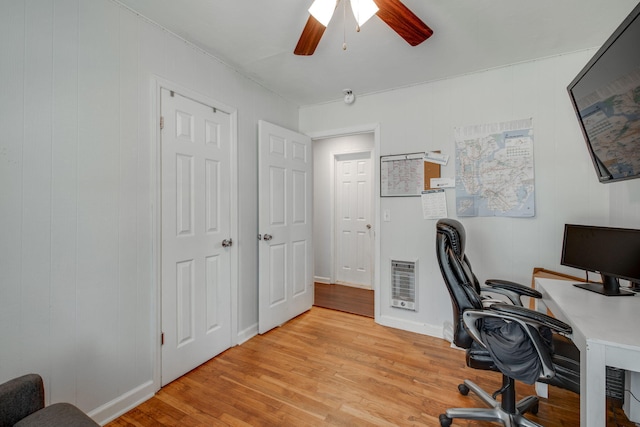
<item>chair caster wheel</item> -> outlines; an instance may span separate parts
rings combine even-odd
[[[442,414],[439,416],[440,426],[443,427],[450,427],[452,423],[452,419],[448,417],[444,414]]]
[[[458,387],[459,393],[465,396],[468,395],[468,394],[470,390],[468,386],[464,384],[459,384]]]
[[[539,410],[539,405],[537,402],[534,406],[533,405],[529,411],[529,412],[534,415],[537,415]]]

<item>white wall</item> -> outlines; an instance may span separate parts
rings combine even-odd
[[[323,283],[330,283],[333,275],[334,261],[332,257],[331,238],[333,231],[332,223],[333,217],[332,208],[333,204],[331,186],[332,180],[331,173],[335,155],[342,153],[348,153],[374,149],[374,133],[364,133],[354,135],[342,136],[313,140],[314,182],[314,193],[313,197],[314,211],[313,235],[314,249],[314,280]]]
[[[564,222],[571,222],[639,227],[640,180],[604,185],[597,181],[566,91],[567,85],[596,51],[590,50],[525,63],[368,96],[359,96],[351,107],[339,102],[305,107],[300,110],[300,131],[309,133],[373,122],[380,123],[380,155],[436,150],[455,156],[452,130],[457,126],[498,122],[533,117],[534,131],[536,217],[527,219],[505,218],[462,218],[468,234],[467,253],[480,280],[495,277],[530,284],[533,267],[543,267],[575,274],[583,274],[559,265]],[[443,323],[451,319],[451,305],[435,259],[435,222],[422,219],[419,198],[380,198],[380,209],[391,211],[391,222],[379,223],[381,262],[379,295],[381,314],[377,320],[384,324],[435,335],[441,335]],[[419,260],[418,312],[414,313],[390,307],[389,259]],[[446,193],[449,216],[455,217],[455,189],[447,189]],[[442,168],[442,176],[455,176],[453,156],[448,165]]]
[[[624,181],[612,184],[608,184],[611,188],[611,196],[610,211],[611,225],[614,226],[630,228],[640,228],[640,178],[634,180]]]
[[[152,75],[159,76],[238,110],[239,236],[232,236],[239,250],[238,331],[241,339],[256,332],[257,317],[257,119],[264,119],[295,130],[298,119],[297,107],[261,87],[187,43],[110,0],[2,1],[0,2],[0,244],[0,382],[24,373],[37,372],[44,376],[47,402],[69,401],[103,421],[137,400],[155,391],[154,370],[158,342],[156,297],[157,291],[152,240],[153,197],[155,188],[152,128]]]
[[[239,233],[236,240],[239,252],[238,327],[240,339],[255,333],[257,321],[257,119],[264,119],[286,127],[315,133],[378,121],[381,125],[381,154],[439,149],[452,153],[453,126],[534,117],[535,134],[537,216],[532,219],[477,218],[464,220],[470,235],[469,252],[480,277],[495,276],[528,282],[533,265],[558,269],[562,223],[576,221],[637,227],[640,210],[640,180],[602,186],[596,181],[563,88],[594,52],[577,53],[370,96],[362,96],[350,107],[337,103],[302,108],[299,123],[297,108],[171,34],[109,0],[0,1],[0,277],[0,381],[31,371],[44,375],[48,402],[69,401],[104,420],[155,390],[153,382],[157,341],[152,217],[153,201],[152,75],[156,75],[238,109]],[[424,332],[435,332],[450,315],[448,299],[435,261],[433,221],[422,221],[417,198],[381,199],[381,209],[392,210],[392,222],[380,224],[382,236],[382,322]],[[389,309],[388,258],[419,258],[420,312],[413,314]],[[453,216],[454,192],[447,190],[449,209]],[[453,166],[446,166],[442,174],[453,177]]]

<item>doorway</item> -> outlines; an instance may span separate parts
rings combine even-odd
[[[363,220],[361,225],[366,232],[360,234],[361,238],[365,237],[370,240],[369,265],[369,283],[360,288],[372,290],[376,306],[375,313],[379,313],[376,295],[379,279],[379,234],[375,226],[379,223],[379,197],[375,197],[379,190],[379,168],[376,161],[379,148],[379,126],[375,124],[314,134],[310,135],[313,141],[314,165],[314,281],[319,284],[335,284],[341,282],[352,285],[357,285],[358,280],[349,279],[344,280],[336,272],[337,266],[344,262],[340,253],[337,222],[336,220],[339,202],[335,199],[345,194],[337,189],[336,171],[340,170],[342,160],[357,161],[358,156],[368,158],[368,165],[361,164],[362,167],[369,168],[370,188],[368,192],[368,202],[362,199],[362,203],[369,204],[371,211],[370,220]],[[347,188],[357,185],[357,180],[346,184]]]

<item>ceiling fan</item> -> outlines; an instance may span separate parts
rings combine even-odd
[[[399,0],[350,0],[359,28],[368,18],[375,14],[381,19],[411,46],[415,46],[423,42],[434,33],[431,29]],[[315,0],[309,10],[310,14],[293,54],[308,56],[313,54],[323,34],[330,19],[340,0]]]

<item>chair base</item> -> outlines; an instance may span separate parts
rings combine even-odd
[[[510,412],[503,408],[501,403],[477,385],[471,381],[465,379],[464,384],[469,390],[474,392],[489,408],[458,408],[448,409],[445,414],[440,415],[440,421],[441,427],[449,427],[455,418],[461,419],[487,421],[500,422],[506,427],[542,427],[542,426],[523,417],[523,414],[527,412],[535,414],[538,410],[538,399],[534,396],[528,396],[516,403],[516,412]],[[462,384],[459,388],[461,392],[464,388]]]

